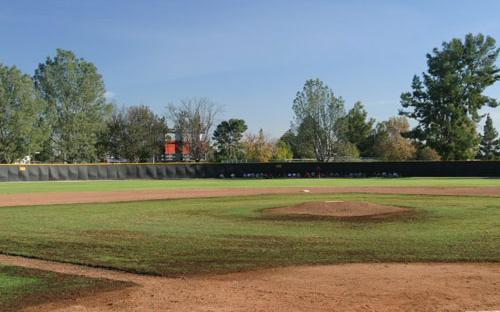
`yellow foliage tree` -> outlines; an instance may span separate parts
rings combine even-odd
[[[398,161],[414,159],[416,154],[416,148],[408,138],[403,137],[403,134],[410,131],[410,126],[406,117],[401,116],[399,117],[391,117],[389,120],[381,122],[377,127],[377,134],[376,134],[374,150],[377,157],[383,160]]]
[[[253,134],[247,134],[243,140],[242,144],[246,159],[253,162],[268,162],[272,159],[273,155],[273,145],[266,137],[262,129],[261,128],[257,135]]]

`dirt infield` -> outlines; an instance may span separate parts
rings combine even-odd
[[[167,199],[190,198],[216,197],[273,194],[297,194],[305,192],[305,188],[289,187],[276,187],[272,188],[214,188],[192,189],[133,190],[121,191],[97,192],[69,192],[47,193],[7,194],[0,194],[0,206],[44,205],[49,204],[82,203],[95,203],[150,200]],[[309,193],[329,193],[333,194],[344,193],[366,193],[391,194],[445,195],[466,196],[500,196],[500,187],[462,187],[458,188],[452,187],[344,187],[315,187],[306,189]]]
[[[373,264],[348,264],[310,267],[294,267],[262,270],[249,272],[187,278],[169,278],[139,275],[73,265],[0,255],[0,263],[48,270],[56,272],[112,279],[133,282],[139,286],[126,289],[102,293],[92,296],[29,307],[24,311],[68,311],[72,312],[155,311],[302,311],[444,311],[491,310],[500,309],[500,264],[465,264],[453,263],[431,264],[426,263],[404,264],[385,263]]]
[[[272,214],[285,215],[302,215],[323,216],[327,216],[343,218],[373,216],[386,216],[404,213],[410,211],[410,209],[400,207],[357,201],[316,201],[314,202],[307,202],[287,207],[269,209],[267,212]]]

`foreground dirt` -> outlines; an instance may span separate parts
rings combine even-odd
[[[283,215],[301,215],[324,216],[329,216],[343,218],[367,216],[389,216],[409,212],[410,209],[399,207],[372,203],[359,201],[316,201],[312,202],[308,202],[286,207],[269,209],[267,212],[272,214]]]
[[[442,188],[434,187],[317,187],[308,189],[293,187],[275,187],[273,188],[227,188],[193,189],[168,189],[146,190],[135,190],[100,192],[78,192],[38,193],[16,194],[0,194],[0,206],[44,205],[51,204],[82,203],[95,203],[152,200],[165,199],[194,198],[232,196],[258,195],[271,194],[294,194],[306,192],[311,193],[329,193],[333,194],[342,193],[368,193],[391,194],[448,195],[483,196],[500,196],[500,187],[478,187],[462,188],[446,187]]]
[[[106,278],[132,282],[139,286],[122,290],[102,293],[91,297],[76,298],[27,308],[23,311],[68,311],[72,312],[91,311],[234,311],[436,311],[499,310],[500,306],[500,264],[465,264],[453,263],[431,264],[427,263],[405,264],[350,264],[308,267],[294,267],[210,276],[205,276],[182,279],[138,275],[72,265],[8,256],[0,256],[0,263],[41,269],[64,273]]]

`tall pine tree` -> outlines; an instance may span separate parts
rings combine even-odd
[[[350,109],[345,118],[345,125],[346,137],[347,141],[348,141],[356,146],[362,156],[370,156],[370,151],[371,145],[369,141],[370,138],[373,134],[374,130],[374,126],[375,120],[372,118],[368,118],[368,114],[361,102],[356,102],[351,110]]]
[[[477,123],[481,121],[480,109],[485,106],[496,107],[498,104],[496,100],[484,94],[485,89],[500,79],[500,70],[495,63],[500,50],[496,48],[494,39],[488,36],[467,34],[464,41],[455,38],[449,42],[443,42],[441,50],[435,48],[427,57],[428,70],[423,75],[423,81],[419,76],[414,76],[412,84],[413,91],[401,94],[401,103],[404,109],[399,113],[417,121],[418,125],[412,132],[412,137],[426,144],[437,151],[446,160],[461,160],[473,158],[476,154],[479,143],[479,137],[476,131]]]
[[[483,130],[483,134],[481,137],[479,155],[478,155],[480,159],[489,160],[497,159],[500,155],[500,141],[498,138],[498,131],[494,128],[492,119],[489,114],[486,119],[485,124]]]
[[[243,157],[243,154],[241,146],[241,141],[243,134],[248,128],[244,120],[240,119],[233,118],[226,121],[222,121],[216,128],[214,132],[213,137],[215,141],[216,153],[218,160],[237,160]]]

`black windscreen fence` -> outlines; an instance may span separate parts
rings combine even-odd
[[[252,163],[230,164],[208,163],[144,164],[79,164],[57,165],[0,165],[0,181],[46,181],[69,180],[105,180],[128,179],[174,179],[197,178],[279,178],[360,177],[500,177],[500,161],[459,161],[455,162],[354,162],[320,163],[311,162],[303,163]]]

